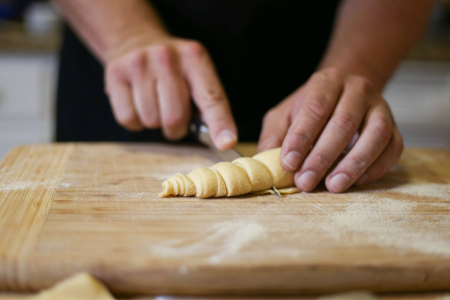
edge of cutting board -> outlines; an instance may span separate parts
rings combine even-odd
[[[73,151],[74,144],[43,144],[41,145],[27,145],[14,148],[0,161],[0,175],[3,185],[0,191],[0,235],[2,239],[0,246],[0,290],[23,289],[23,270],[27,268],[23,264],[23,258],[33,249],[54,197],[62,174]],[[20,209],[21,213],[9,213]]]

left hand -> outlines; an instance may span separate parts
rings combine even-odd
[[[354,184],[361,185],[374,181],[386,174],[399,158],[403,149],[403,142],[387,103],[369,79],[361,76],[346,74],[333,68],[318,71],[301,87],[278,105],[269,111],[264,118],[258,149],[260,151],[282,146],[280,160],[283,167],[289,171],[295,171],[295,184],[302,191],[310,191],[314,189],[359,130],[360,136],[349,152],[327,176],[325,182],[329,191],[336,193],[344,191]]]

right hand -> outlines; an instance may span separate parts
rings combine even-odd
[[[138,131],[145,128],[152,129],[161,128],[165,137],[171,140],[177,140],[183,138],[187,133],[191,115],[191,97],[201,113],[202,120],[209,126],[212,139],[217,148],[223,150],[233,147],[237,141],[237,129],[233,119],[228,100],[216,72],[212,61],[204,47],[199,42],[169,37],[164,37],[156,39],[144,35],[139,37],[135,35],[124,42],[120,43],[120,48],[113,50],[107,59],[105,80],[106,90],[111,103],[114,115],[118,123],[129,130]]]

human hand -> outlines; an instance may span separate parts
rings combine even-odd
[[[331,68],[316,72],[305,84],[274,108],[269,111],[264,118],[258,151],[262,151],[282,145],[280,160],[283,167],[289,171],[295,171],[295,184],[301,191],[310,191],[314,189],[359,130],[361,135],[349,152],[326,177],[325,182],[328,190],[335,193],[345,191],[353,184],[362,185],[373,181],[385,175],[399,158],[403,149],[403,141],[394,121],[388,105],[370,81],[364,77],[346,74],[336,69]]]
[[[136,131],[146,128],[153,129],[161,127],[166,138],[173,140],[181,139],[187,134],[191,113],[191,97],[201,113],[202,118],[209,127],[212,139],[217,148],[224,150],[233,147],[237,141],[237,129],[233,119],[228,100],[215,70],[213,63],[204,47],[196,41],[180,39],[167,36],[132,35],[132,38],[120,42],[118,47],[111,50],[106,60],[105,86],[117,122],[129,130]]]

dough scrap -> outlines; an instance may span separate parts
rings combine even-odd
[[[276,148],[258,154],[252,157],[244,157],[236,159],[232,162],[221,162],[214,165],[210,168],[198,168],[186,175],[177,173],[162,183],[163,192],[159,194],[160,197],[177,196],[195,196],[200,198],[204,198],[243,195],[251,192],[257,194],[274,194],[270,189],[274,185],[280,193],[287,194],[296,193],[300,191],[294,186],[294,172],[287,171],[280,165],[280,156],[281,148]]]
[[[375,300],[378,298],[373,295],[367,292],[362,291],[360,292],[352,292],[339,294],[323,296],[317,299],[320,300]]]
[[[27,298],[29,300],[59,300],[63,299],[68,300],[84,300],[88,299],[93,300],[113,300],[115,299],[110,293],[104,285],[88,273],[79,273],[59,283],[53,287],[47,290],[45,290],[34,296]]]

